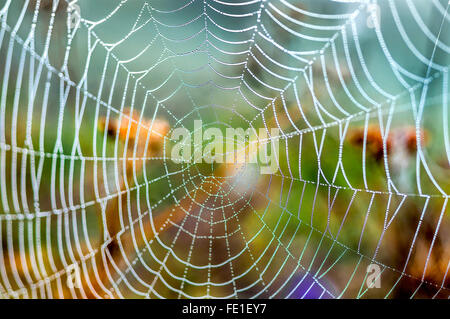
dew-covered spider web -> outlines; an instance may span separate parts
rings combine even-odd
[[[450,20],[448,0],[100,0],[0,0],[0,240],[0,296],[6,298],[428,298],[450,297],[450,222],[448,198],[450,190],[449,78]],[[196,120],[202,123],[199,130],[237,128],[279,128],[278,171],[262,175],[255,164],[232,165],[189,161],[177,163],[171,157],[173,129],[185,128],[194,133]],[[202,142],[194,141],[192,153],[202,149]]]

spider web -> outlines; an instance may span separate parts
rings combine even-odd
[[[73,28],[70,1],[6,0],[0,1],[1,117],[0,201],[0,296],[7,298],[338,298],[409,297],[448,298],[450,257],[448,201],[450,154],[448,99],[449,87],[450,18],[447,0],[320,1],[210,0],[170,1],[118,0],[76,1],[80,17]],[[225,168],[215,164],[175,163],[170,159],[171,134],[174,128],[184,127],[193,132],[193,120],[202,120],[202,130],[211,127],[280,128],[278,172],[262,176],[252,164]],[[154,126],[163,119],[171,127],[167,135],[160,134],[163,152],[150,152]],[[378,269],[379,288],[369,287],[370,267]],[[66,283],[75,270],[82,278],[75,287]],[[105,129],[114,123],[126,123],[125,127]],[[133,127],[146,136],[133,137]]]

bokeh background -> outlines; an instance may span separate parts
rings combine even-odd
[[[335,1],[315,0],[247,1],[77,0],[81,21],[66,1],[0,0],[0,14],[0,139],[0,297],[22,298],[448,298],[450,248],[448,196],[450,181],[448,82],[450,16],[446,0]],[[260,175],[257,165],[227,165],[196,163],[174,163],[170,158],[172,129],[184,127],[194,131],[194,120],[203,120],[203,127],[281,128],[279,170],[273,175]],[[378,265],[380,288],[367,288],[368,265]],[[66,284],[76,268],[81,277],[76,288]]]

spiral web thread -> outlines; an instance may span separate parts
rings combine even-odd
[[[1,111],[0,212],[0,296],[7,298],[128,298],[310,298],[419,297],[448,298],[450,255],[448,202],[450,155],[448,99],[449,87],[450,18],[447,0],[322,1],[266,0],[114,1],[77,1],[81,18],[72,29],[69,1],[2,1],[0,7]],[[247,166],[224,176],[215,176],[213,165],[176,164],[169,158],[170,134],[163,137],[165,154],[140,153],[130,134],[132,124],[149,132],[156,120],[164,118],[172,129],[183,126],[191,130],[194,119],[203,120],[203,127],[276,127],[281,130],[279,170],[270,176],[250,176]],[[126,137],[110,136],[98,125],[103,117],[107,123],[130,118]],[[404,127],[413,128],[414,153],[392,140]],[[368,265],[379,266],[380,289],[367,287]],[[66,280],[76,266],[81,274],[81,287],[68,287]],[[380,132],[380,158],[374,159],[371,131]],[[353,145],[348,136],[361,132],[361,147]],[[431,142],[421,139],[422,130],[429,132]]]

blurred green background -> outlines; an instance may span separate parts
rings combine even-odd
[[[1,120],[0,207],[0,295],[7,297],[57,298],[96,297],[155,298],[199,297],[352,298],[449,297],[449,238],[448,192],[450,188],[448,137],[448,107],[449,21],[445,1],[379,1],[380,27],[370,28],[369,4],[350,1],[264,1],[232,5],[218,1],[122,1],[114,0],[78,1],[82,20],[76,29],[67,28],[67,4],[42,1],[36,11],[36,1],[2,1],[0,36]],[[132,136],[133,126],[143,127],[146,135],[153,121],[164,121],[172,129],[184,126],[191,131],[197,118],[207,127],[281,128],[279,171],[272,175],[255,175],[251,164],[233,171],[217,164],[174,163],[169,157],[173,142],[168,131],[157,151],[143,151],[143,139]],[[366,289],[367,266],[375,263],[381,268],[381,288]],[[66,284],[69,265],[79,265],[83,289],[69,289]]]

